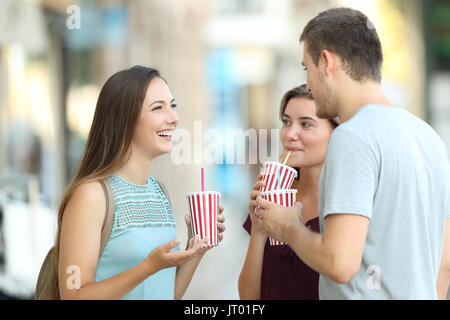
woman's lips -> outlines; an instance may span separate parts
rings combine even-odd
[[[298,148],[294,148],[290,147],[289,148],[285,148],[287,152],[288,151],[294,152],[303,151],[303,149]]]
[[[171,141],[172,135],[172,130],[169,130],[165,129],[167,130],[162,130],[158,132],[157,133],[158,136],[167,141]]]
[[[163,140],[170,141],[171,141],[171,137],[169,136],[160,136]]]

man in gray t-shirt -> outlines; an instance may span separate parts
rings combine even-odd
[[[428,299],[445,298],[450,282],[450,171],[448,157],[442,141],[430,126],[405,110],[393,105],[384,95],[381,88],[382,49],[374,25],[359,11],[347,8],[325,10],[310,21],[304,29],[300,39],[304,44],[302,65],[307,72],[307,85],[315,100],[317,117],[325,118],[339,117],[342,123],[333,133],[329,142],[319,185],[318,205],[321,233],[313,233],[301,223],[301,202],[293,208],[285,208],[258,197],[257,202],[265,231],[272,238],[287,243],[306,264],[321,274],[319,282],[319,295],[321,299]]]
[[[319,191],[319,213],[321,230],[323,230],[326,217],[330,214],[352,214],[366,217],[370,220],[360,268],[355,276],[345,284],[339,284],[322,275],[319,282],[320,299],[370,298],[375,299],[436,299],[436,285],[442,249],[445,217],[450,219],[448,205],[450,171],[445,148],[441,140],[430,126],[403,109],[374,105],[365,105],[349,120],[336,129],[329,141],[325,162],[321,175]]]

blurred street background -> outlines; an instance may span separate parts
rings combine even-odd
[[[57,209],[62,195],[72,176],[85,144],[99,91],[106,80],[115,72],[138,64],[158,68],[166,79],[179,107],[180,128],[187,129],[194,138],[194,122],[201,121],[203,131],[214,129],[224,132],[228,129],[268,129],[265,143],[274,138],[269,134],[282,126],[278,118],[279,103],[284,92],[306,82],[306,75],[300,66],[303,48],[298,39],[306,23],[318,13],[331,7],[346,6],[360,10],[368,16],[378,31],[383,47],[383,90],[392,101],[428,122],[440,135],[450,151],[450,0],[110,0],[0,0],[0,299],[32,299],[39,268],[55,237]],[[206,164],[201,161],[174,164],[170,154],[154,160],[151,173],[166,185],[172,197],[179,238],[184,242],[187,238],[184,216],[188,211],[185,196],[187,192],[200,191],[200,168],[205,167],[205,188],[222,192],[227,228],[224,241],[205,255],[185,295],[184,299],[239,299],[237,287],[238,277],[245,258],[249,237],[242,227],[247,215],[249,194],[262,162],[252,163]],[[268,157],[274,160],[279,156],[267,151]],[[231,141],[226,148],[234,148]]]

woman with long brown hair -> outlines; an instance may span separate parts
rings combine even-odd
[[[62,299],[178,299],[182,297],[203,255],[208,250],[204,245],[206,241],[189,238],[184,252],[179,250],[173,214],[167,198],[156,180],[149,176],[150,166],[153,158],[172,151],[171,135],[178,122],[175,101],[166,82],[156,69],[138,66],[116,73],[108,79],[100,93],[86,147],[77,171],[63,198],[58,215],[58,233],[55,247],[58,266],[59,291]],[[107,205],[103,189],[99,181],[107,179],[112,190],[114,201],[114,217],[112,230],[100,257],[100,238]],[[80,286],[76,290],[66,284],[72,275],[66,270],[79,270]],[[223,219],[221,214],[218,219],[219,241],[224,230]],[[185,217],[190,237],[190,220],[187,214]]]

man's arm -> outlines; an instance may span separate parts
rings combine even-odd
[[[297,225],[288,232],[288,243],[296,253],[305,263],[318,272],[338,283],[346,283],[354,277],[360,268],[369,222],[368,218],[360,215],[346,214],[333,214],[326,217],[323,235],[321,234],[312,232],[303,225]]]
[[[338,283],[346,283],[359,271],[370,219],[361,215],[349,214],[331,214],[326,217],[323,234],[312,232],[301,223],[301,204],[297,203],[296,206],[287,208],[258,197],[257,202],[260,207],[258,211],[262,217],[265,231],[272,237],[280,241],[287,242],[300,258],[304,262],[313,269]]]
[[[442,255],[438,277],[437,282],[437,295],[439,300],[445,300],[447,295],[448,290],[450,283],[450,219],[447,219],[445,222],[444,241]]]

